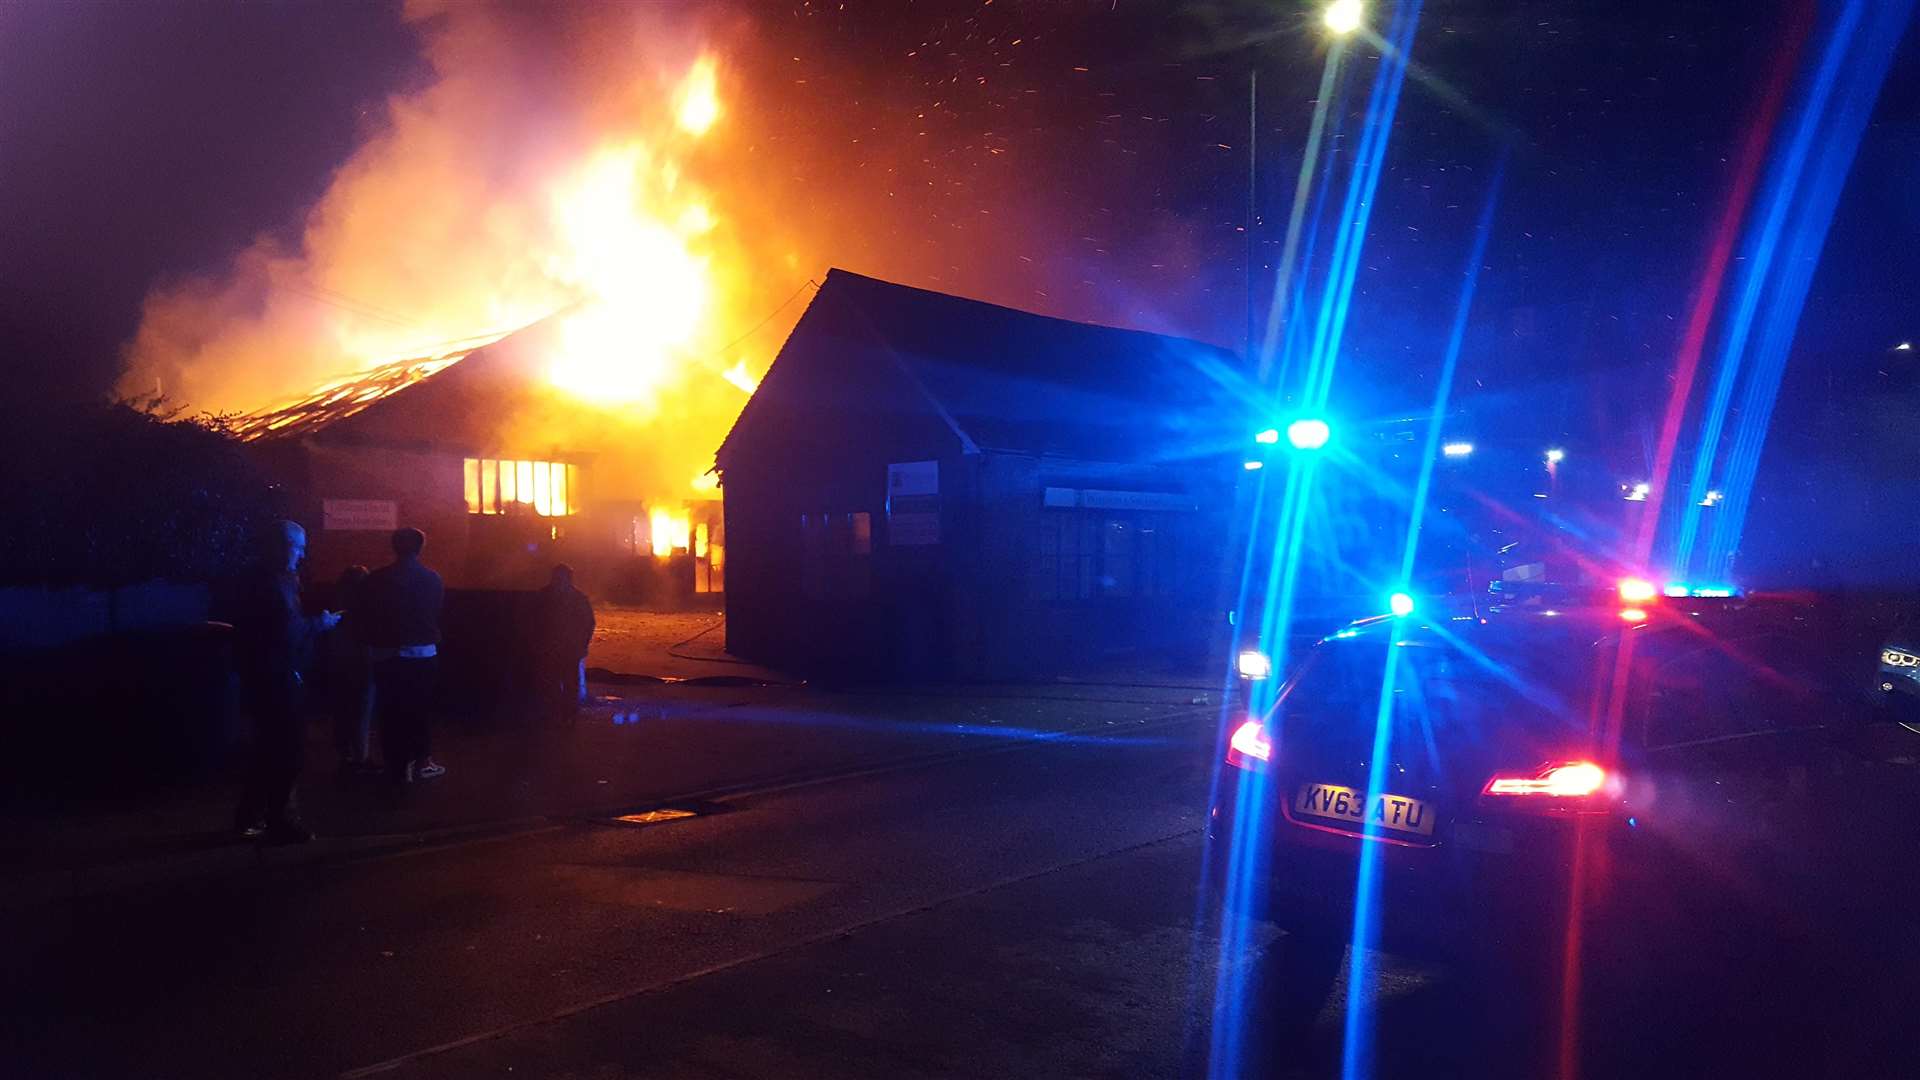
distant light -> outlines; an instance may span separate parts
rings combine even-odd
[[[1542,612],[1543,615],[1547,617],[1558,617],[1561,613],[1557,610],[1549,609]]]
[[[1336,34],[1345,35],[1359,28],[1363,19],[1364,9],[1361,0],[1335,0],[1325,10],[1323,16],[1324,23],[1328,30]]]
[[[1639,482],[1630,486],[1622,485],[1627,494],[1624,496],[1627,501],[1646,502],[1651,492],[1651,486],[1649,482]]]
[[[1662,590],[1665,596],[1673,598],[1731,598],[1739,595],[1739,589],[1729,585],[1695,586],[1677,582],[1668,584]]]
[[[1280,434],[1277,429],[1267,429],[1257,433],[1254,437],[1256,443],[1263,444],[1276,444],[1279,440]]]
[[[1268,655],[1257,650],[1245,650],[1240,653],[1237,659],[1237,667],[1240,675],[1251,680],[1264,680],[1271,675],[1271,660]]]
[[[1719,504],[1723,499],[1723,493],[1718,490],[1709,490],[1698,504],[1703,507],[1710,507]]]
[[[1546,499],[1550,497],[1549,493],[1536,492],[1531,496],[1537,499]]]
[[[1894,347],[1894,351],[1911,351],[1914,345],[1909,341],[1903,341]]]
[[[1392,614],[1396,617],[1404,617],[1411,614],[1415,607],[1414,597],[1404,592],[1394,592],[1389,598],[1389,607]]]
[[[1264,462],[1257,460],[1248,460],[1243,463],[1243,468],[1248,471],[1256,471],[1263,468]]]
[[[1633,577],[1621,578],[1618,584],[1618,594],[1623,601],[1630,603],[1642,603],[1656,598],[1657,591],[1653,583],[1643,578]]]
[[[1290,423],[1286,429],[1286,436],[1289,444],[1297,450],[1317,450],[1322,448],[1329,442],[1331,435],[1330,425],[1325,420],[1317,418],[1301,418]]]
[[[1645,610],[1637,608],[1627,608],[1621,610],[1620,617],[1628,623],[1637,624],[1643,622],[1648,618],[1648,614]]]
[[[1545,459],[1548,464],[1553,465],[1560,463],[1565,459],[1566,453],[1564,449],[1560,448],[1549,448],[1545,453]]]
[[[1451,442],[1443,445],[1442,454],[1448,457],[1464,457],[1470,455],[1474,449],[1474,445],[1470,442]]]

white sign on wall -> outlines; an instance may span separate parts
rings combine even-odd
[[[921,461],[888,464],[888,497],[899,496],[932,495],[939,494],[938,461]]]
[[[392,531],[398,528],[397,502],[393,500],[355,499],[327,499],[322,500],[324,531]]]
[[[940,543],[940,515],[938,461],[933,461],[889,463],[887,492],[888,542],[894,546],[926,546]]]
[[[1047,487],[1043,491],[1043,506],[1057,508],[1071,508],[1080,507],[1098,509],[1171,511],[1193,511],[1198,509],[1198,502],[1193,496],[1176,493],[1082,489]]]

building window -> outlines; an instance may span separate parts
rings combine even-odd
[[[872,587],[872,518],[869,512],[800,514],[802,594],[810,599],[823,599],[829,596],[862,597],[870,595]]]
[[[1049,509],[1042,512],[1034,569],[1034,592],[1038,597],[1059,600],[1123,599],[1165,597],[1176,592],[1178,552],[1172,533],[1174,524],[1167,514],[1148,512],[1119,512],[1085,509]]]
[[[568,463],[466,458],[464,464],[464,492],[468,513],[485,515],[526,514],[549,517],[571,516],[580,512],[580,490],[577,465]]]

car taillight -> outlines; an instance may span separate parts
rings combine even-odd
[[[1617,790],[1617,779],[1605,768],[1591,761],[1567,761],[1547,764],[1531,772],[1501,773],[1490,778],[1483,790],[1483,796],[1518,808],[1537,809],[1589,810],[1602,808]]]
[[[1618,584],[1618,595],[1623,602],[1630,604],[1640,604],[1654,601],[1660,592],[1653,583],[1645,578],[1627,577],[1620,580]]]
[[[1230,738],[1226,761],[1230,765],[1247,770],[1260,770],[1266,767],[1271,758],[1272,746],[1262,721],[1250,719],[1239,726]]]

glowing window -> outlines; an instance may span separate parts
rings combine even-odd
[[[551,470],[548,463],[535,463],[532,504],[535,512],[542,516],[551,516],[550,485]]]
[[[580,513],[581,505],[578,466],[567,463],[468,458],[464,460],[463,479],[464,496],[469,513],[491,515],[532,513],[541,516],[567,516]]]
[[[516,502],[530,506],[533,502],[534,483],[533,478],[535,463],[528,461],[519,461],[513,463],[517,480],[516,485]]]

